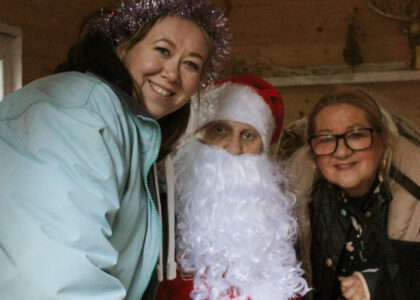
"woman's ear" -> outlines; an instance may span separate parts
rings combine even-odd
[[[115,50],[116,55],[118,56],[122,62],[125,57],[127,53],[127,47],[125,43],[122,43],[122,44],[116,47]]]

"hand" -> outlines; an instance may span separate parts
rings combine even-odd
[[[343,294],[344,297],[348,300],[367,300],[367,296],[366,296],[362,282],[359,277],[355,275],[350,275],[352,276],[344,277],[339,277],[339,279],[341,283],[341,290]]]

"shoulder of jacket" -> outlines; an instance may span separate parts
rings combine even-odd
[[[396,151],[394,157],[394,161],[395,165],[398,169],[412,180],[418,185],[420,185],[420,147],[419,147],[413,143],[408,139],[402,136],[400,136],[396,146]]]
[[[287,159],[285,163],[286,167],[286,172],[295,180],[293,180],[296,185],[297,193],[299,197],[309,198],[315,180],[316,172],[313,160],[305,147],[302,147],[297,150]]]
[[[420,201],[403,187],[394,181],[391,181],[391,190],[393,198],[390,205],[388,220],[388,234],[391,238],[412,241],[420,241]],[[401,135],[396,146],[396,151],[394,157],[394,164],[399,170],[401,172],[420,187],[420,148],[409,139]]]
[[[23,114],[32,106],[39,103],[46,103],[56,107],[67,109],[76,108],[81,108],[85,107],[90,97],[96,93],[104,95],[106,94],[115,96],[109,98],[118,99],[110,86],[99,78],[91,74],[87,74],[79,72],[66,72],[45,77],[30,83],[19,90],[5,97],[0,105],[0,120],[16,118]]]

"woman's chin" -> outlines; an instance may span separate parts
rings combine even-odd
[[[339,186],[346,192],[347,196],[348,195],[351,197],[359,197],[364,195],[369,191],[369,187],[365,187],[360,184],[344,184]]]
[[[335,184],[345,191],[348,195],[353,196],[358,196],[358,194],[363,194],[363,190],[364,190],[359,179],[353,177],[347,178],[342,178],[338,177],[332,182]]]

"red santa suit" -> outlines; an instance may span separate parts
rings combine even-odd
[[[157,295],[155,299],[158,300],[183,300],[190,299],[190,296],[189,296],[193,289],[193,280],[185,280],[181,278],[179,273],[175,279],[171,280],[164,279],[159,285]]]
[[[158,300],[186,300],[191,298],[189,296],[193,289],[193,280],[185,280],[181,278],[179,273],[175,279],[171,280],[164,279],[159,285],[157,295],[155,299]],[[293,300],[299,300],[302,298],[298,297]],[[234,299],[234,297],[232,294],[231,298]]]

